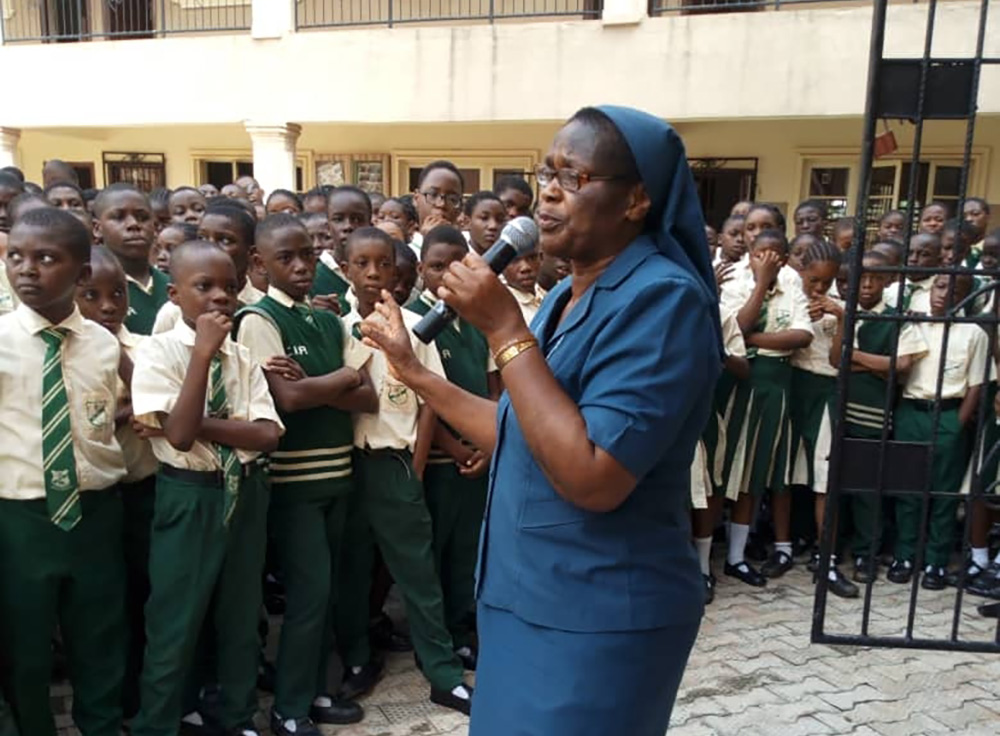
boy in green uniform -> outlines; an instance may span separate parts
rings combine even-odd
[[[851,371],[848,384],[844,437],[880,440],[885,423],[893,420],[885,415],[885,407],[891,354],[896,351],[896,371],[899,382],[903,382],[915,364],[927,351],[927,345],[918,328],[912,324],[904,324],[899,331],[898,344],[894,339],[895,326],[892,322],[865,320],[864,314],[893,314],[899,312],[885,303],[884,294],[887,285],[893,277],[889,274],[863,271],[860,278],[858,305],[861,318],[856,329]],[[850,546],[855,562],[853,581],[867,583],[875,578],[878,569],[867,561],[873,545],[877,556],[881,545],[882,531],[881,524],[876,524],[877,500],[873,493],[861,493],[848,498],[854,533]],[[843,341],[844,313],[838,315],[837,329],[830,350],[830,363],[839,366]],[[863,268],[884,267],[890,265],[889,258],[877,249],[864,254]]]
[[[371,352],[348,334],[334,312],[313,309],[306,300],[316,269],[316,254],[307,230],[295,216],[280,213],[267,218],[257,227],[257,260],[268,271],[269,285],[267,296],[238,315],[238,340],[259,364],[286,357],[299,365],[305,376],[293,381],[274,370],[265,374],[287,431],[271,458],[272,502],[268,522],[286,588],[286,606],[279,647],[272,726],[274,735],[318,736],[316,723],[341,724],[359,722],[364,715],[360,705],[331,698],[326,687],[327,655],[331,647],[331,591],[338,570],[348,499],[353,490],[352,469],[353,429],[349,411],[377,411],[377,397],[363,368]]]
[[[434,566],[432,521],[424,498],[423,474],[437,418],[408,387],[393,378],[382,353],[374,351],[368,368],[380,402],[378,414],[356,414],[354,423],[355,467],[358,489],[349,515],[346,548],[352,550],[342,566],[338,639],[348,677],[370,663],[372,657],[368,637],[369,614],[368,607],[374,537],[405,602],[414,648],[431,687],[431,701],[466,713],[470,711],[471,689],[463,684],[463,670],[446,627],[441,586]],[[347,243],[347,271],[359,307],[344,319],[358,338],[361,320],[374,314],[374,304],[389,296],[395,280],[395,250],[391,237],[376,228],[364,228],[353,233]],[[412,339],[417,357],[432,371],[445,375],[436,347]],[[403,311],[404,321],[410,331],[419,319],[413,312]]]
[[[424,477],[425,496],[433,525],[433,551],[444,597],[445,621],[459,656],[467,669],[475,669],[474,643],[468,620],[474,609],[474,577],[479,538],[485,505],[490,456],[466,442],[445,424],[438,421]],[[491,395],[491,374],[495,375],[496,368],[485,337],[472,326],[456,319],[450,327],[442,331],[435,341],[448,380],[469,392],[485,398]],[[422,316],[428,313],[437,301],[436,292],[451,263],[461,260],[470,250],[462,232],[446,224],[430,230],[423,242],[420,271],[425,287],[419,298],[407,307],[411,311]]]
[[[159,460],[149,566],[152,591],[146,607],[147,639],[141,686],[141,708],[130,729],[133,736],[167,736],[176,733],[183,713],[184,685],[204,622],[209,620],[215,637],[216,672],[220,686],[219,721],[223,729],[244,736],[257,734],[251,721],[256,710],[256,678],[259,644],[257,632],[266,531],[267,487],[257,459],[276,448],[283,430],[260,367],[253,363],[247,350],[229,339],[238,288],[236,270],[230,257],[216,244],[190,240],[172,252],[170,298],[181,307],[182,319],[171,331],[150,337],[138,349],[132,383],[134,417],[149,429],[153,450]]]
[[[123,354],[117,389],[116,436],[124,454],[126,474],[119,486],[123,508],[126,575],[126,612],[129,630],[126,672],[123,697],[124,717],[129,720],[137,712],[139,703],[138,680],[140,675],[145,641],[144,607],[150,591],[148,571],[149,545],[155,498],[155,482],[158,463],[148,441],[140,437],[133,426],[130,392],[132,360],[144,336],[133,335],[123,324],[128,310],[127,283],[123,269],[112,253],[105,246],[95,246],[91,253],[91,275],[78,286],[76,300],[82,316],[100,325],[117,338]]]
[[[6,259],[7,272],[22,304],[0,319],[0,618],[4,684],[23,736],[55,736],[56,729],[50,705],[51,635],[57,623],[62,631],[74,695],[73,718],[83,736],[119,736],[122,721],[121,690],[125,664],[124,571],[121,502],[112,488],[125,474],[124,460],[113,430],[120,352],[118,341],[100,326],[84,319],[74,301],[77,285],[90,275],[90,233],[71,213],[49,208],[26,213],[11,230]]]
[[[335,189],[329,196],[328,214],[334,249],[321,253],[310,295],[314,306],[335,311],[344,316],[352,309],[346,297],[350,287],[344,273],[345,256],[344,251],[348,237],[358,228],[370,226],[372,217],[371,201],[365,192],[353,186],[342,186]]]
[[[170,278],[150,265],[150,253],[155,235],[155,221],[147,196],[131,185],[120,183],[109,186],[98,195],[94,204],[95,236],[115,254],[124,269],[128,285],[129,309],[125,325],[134,334],[151,335],[158,311],[168,300],[167,289]]]
[[[957,494],[961,488],[969,461],[971,448],[970,425],[974,428],[979,399],[989,357],[988,339],[984,330],[975,324],[961,323],[951,325],[944,345],[946,325],[940,322],[918,324],[928,348],[927,356],[915,365],[908,376],[896,414],[896,438],[903,441],[934,443],[931,473],[931,491]],[[952,547],[958,500],[957,496],[931,498],[922,587],[933,590],[944,589],[946,582],[945,570]],[[912,577],[923,500],[911,493],[896,500],[897,539],[893,565],[887,575],[892,582],[905,583]],[[954,276],[953,300],[949,303],[950,276],[940,275],[934,278],[930,298],[931,316],[946,317],[952,304],[957,304],[971,293],[972,279],[969,275]],[[936,408],[940,415],[935,429]]]
[[[930,292],[933,281],[933,274],[926,273],[906,277],[903,287],[901,303],[898,284],[891,286],[885,293],[885,303],[891,307],[899,307],[900,312],[914,312],[926,314],[930,313]],[[907,265],[928,268],[938,268],[942,263],[942,244],[940,234],[920,232],[911,238]]]

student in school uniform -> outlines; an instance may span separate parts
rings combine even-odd
[[[118,183],[105,188],[94,201],[95,237],[113,252],[123,266],[128,284],[129,310],[125,325],[132,333],[143,335],[151,334],[158,310],[168,301],[167,289],[170,278],[151,266],[150,253],[155,237],[155,220],[147,196],[130,184]]]
[[[444,598],[445,620],[458,654],[467,669],[475,669],[475,644],[469,621],[474,609],[474,576],[480,529],[485,507],[490,456],[463,439],[442,421],[437,423],[424,477],[425,494],[433,525],[433,550]],[[496,368],[485,337],[473,327],[457,319],[434,340],[448,380],[473,394],[487,398],[499,394]],[[463,260],[470,247],[460,230],[443,224],[430,231],[424,238],[420,271],[425,287],[419,298],[407,308],[419,316],[426,315],[437,302],[436,293],[450,264]]]
[[[346,296],[351,287],[344,273],[344,250],[348,237],[357,229],[371,225],[372,215],[371,200],[363,190],[352,186],[341,186],[333,190],[329,196],[328,214],[333,241],[333,249],[325,251],[320,257],[311,293],[313,307],[331,309],[341,315],[347,314],[352,308]]]
[[[256,288],[248,276],[251,264],[251,258],[254,247],[254,233],[256,225],[249,213],[241,207],[225,203],[214,203],[209,205],[197,227],[197,239],[217,244],[230,256],[236,268],[239,288],[237,299],[239,307],[254,304],[263,299],[264,293]],[[159,309],[151,334],[157,334],[171,330],[181,318],[181,311],[177,304],[169,301]]]
[[[965,200],[963,207],[963,220],[969,227],[971,232],[970,267],[974,267],[980,262],[985,238],[990,224],[990,207],[985,199],[978,197],[970,197]]]
[[[830,408],[835,397],[837,369],[830,361],[830,350],[839,319],[843,314],[843,302],[830,296],[829,292],[840,269],[842,258],[840,249],[831,243],[813,238],[802,258],[802,276],[814,337],[809,346],[795,351],[791,356],[792,372],[789,410],[792,432],[792,452],[790,458],[790,483],[808,487],[814,495],[814,512],[817,534],[822,531],[826,509],[826,477],[816,472],[817,460],[822,461],[829,452],[829,444],[821,442],[822,426],[830,424]],[[840,597],[851,598],[859,596],[859,589],[843,576],[834,554],[827,573],[830,591]],[[819,554],[817,550],[809,564],[810,571],[818,574]]]
[[[10,284],[5,268],[0,268],[0,316],[12,312],[18,306],[19,302],[15,293]]]
[[[137,350],[132,385],[133,413],[144,427],[161,466],[157,474],[149,569],[152,590],[145,610],[147,641],[141,681],[141,707],[130,728],[134,736],[174,734],[182,717],[198,726],[203,719],[185,699],[184,687],[204,625],[215,639],[215,673],[219,684],[218,725],[241,736],[255,736],[256,682],[259,644],[257,630],[264,556],[268,492],[259,457],[276,449],[283,429],[260,367],[230,337],[239,284],[232,260],[217,244],[191,240],[172,252],[170,298],[180,306],[183,318],[171,331],[150,337]]]
[[[116,435],[124,456],[126,473],[119,486],[123,509],[126,576],[126,610],[128,626],[128,648],[123,697],[124,717],[129,720],[138,711],[138,680],[141,670],[145,639],[144,607],[150,591],[148,572],[149,545],[155,498],[155,479],[159,464],[148,441],[140,437],[133,426],[130,393],[132,363],[137,349],[144,337],[129,332],[124,323],[128,310],[126,277],[120,263],[105,246],[95,246],[91,252],[91,275],[78,286],[76,300],[83,317],[100,325],[117,338],[124,356],[120,366],[117,390]]]
[[[89,275],[91,236],[75,217],[56,208],[27,212],[12,228],[5,262],[21,304],[15,311],[0,318],[0,575],[0,641],[4,684],[22,736],[56,736],[49,692],[52,665],[51,636],[57,623],[62,633],[74,695],[73,719],[83,736],[119,736],[122,720],[121,692],[125,663],[124,567],[121,500],[113,488],[125,474],[125,463],[113,429],[120,354],[118,341],[101,326],[83,318],[74,301],[77,285]]]
[[[859,282],[858,305],[861,317],[856,327],[851,369],[848,380],[844,436],[861,439],[880,439],[885,425],[893,421],[892,415],[886,415],[885,410],[891,354],[895,351],[897,381],[903,383],[913,367],[927,353],[927,345],[918,327],[910,322],[901,326],[897,341],[895,334],[896,328],[892,322],[863,319],[866,314],[898,314],[897,310],[886,303],[885,296],[893,275],[863,270]],[[852,579],[859,583],[869,583],[877,576],[877,558],[882,542],[882,524],[877,523],[877,517],[884,517],[886,512],[878,513],[877,501],[872,494],[856,494],[846,499],[854,536],[847,542],[855,563]],[[837,318],[837,329],[830,348],[830,363],[839,367],[842,350],[844,320],[842,312]],[[889,257],[875,247],[864,255],[863,269],[890,266]],[[819,464],[822,458],[817,457],[817,478],[825,478],[828,463]],[[868,563],[873,549],[875,556],[873,564]],[[846,296],[846,288],[840,292]]]
[[[788,400],[792,371],[789,359],[795,350],[808,347],[814,337],[806,298],[797,275],[781,278],[787,259],[787,241],[781,231],[768,229],[757,235],[752,245],[750,266],[753,279],[734,280],[732,288],[724,289],[727,306],[737,311],[737,319],[744,335],[751,364],[750,385],[754,393],[749,408],[747,462],[744,472],[744,490],[757,497],[770,490],[776,538],[774,551],[760,572],[769,578],[778,578],[793,566],[790,526],[791,496],[787,487],[786,470],[789,456],[790,430],[788,419]],[[747,222],[755,216],[752,209]]]
[[[935,278],[932,273],[909,275],[902,286],[902,292],[898,284],[888,288],[885,293],[886,304],[891,307],[899,307],[901,312],[912,312],[926,314],[930,313],[930,291]],[[908,260],[908,265],[912,267],[939,268],[942,264],[941,234],[922,232],[911,237]]]
[[[247,347],[254,361],[265,366],[277,356],[295,361],[305,375],[299,380],[290,380],[280,372],[268,370],[265,375],[286,429],[278,449],[269,456],[272,493],[269,527],[286,592],[286,605],[278,652],[271,731],[276,735],[318,736],[317,723],[344,724],[360,721],[364,712],[358,704],[330,696],[326,680],[332,626],[330,603],[333,585],[341,558],[348,499],[354,491],[352,468],[353,430],[350,411],[377,411],[377,399],[364,367],[371,353],[348,333],[336,313],[312,309],[307,298],[316,269],[317,255],[305,226],[291,214],[270,215],[257,227],[257,259],[267,272],[270,286],[266,297],[238,313],[238,343]]]
[[[908,376],[896,414],[895,434],[898,441],[925,442],[934,441],[931,475],[931,491],[959,493],[970,457],[971,444],[970,428],[974,426],[980,391],[985,377],[989,352],[987,335],[978,325],[967,323],[952,324],[947,333],[947,345],[944,344],[946,325],[942,323],[919,323],[928,348],[927,356],[918,362]],[[925,563],[921,584],[924,589],[941,590],[946,584],[946,568],[952,546],[958,501],[957,497],[931,499],[926,547],[923,556]],[[901,495],[896,501],[896,520],[898,531],[893,564],[888,574],[890,581],[904,584],[911,579],[918,554],[916,548],[921,518],[922,498]],[[934,278],[930,296],[931,316],[946,316],[952,304],[957,304],[971,292],[972,280],[968,275],[951,277],[940,275]],[[933,422],[936,409],[940,412],[936,429]],[[944,351],[944,376],[939,376]],[[937,393],[938,379],[942,378],[940,397]],[[954,297],[949,301],[949,291],[952,287]]]
[[[423,475],[437,419],[412,390],[392,377],[383,354],[375,350],[367,367],[379,398],[379,412],[354,415],[355,472],[357,486],[348,521],[346,547],[351,550],[341,566],[337,636],[347,676],[370,663],[372,657],[368,637],[369,615],[368,606],[372,564],[372,536],[381,550],[382,556],[404,599],[415,653],[431,686],[430,701],[468,714],[473,690],[463,683],[463,668],[445,623],[443,596],[434,563],[432,522],[424,496]],[[359,304],[344,320],[357,338],[362,320],[373,315],[375,303],[389,297],[395,278],[395,250],[391,237],[374,227],[354,231],[347,244],[347,274]],[[440,376],[445,375],[437,349],[411,338],[420,362]],[[403,311],[410,331],[419,319],[415,313]]]
[[[538,251],[534,251],[514,259],[504,270],[503,279],[508,289],[517,302],[526,323],[530,325],[535,316],[541,307],[544,295],[537,283],[541,255]]]

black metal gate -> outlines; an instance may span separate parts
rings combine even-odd
[[[860,183],[855,214],[855,236],[850,265],[830,464],[829,487],[819,569],[826,570],[832,552],[842,551],[846,526],[864,527],[872,539],[860,560],[869,577],[858,600],[830,598],[825,575],[818,578],[811,640],[818,643],[1000,652],[1000,619],[994,622],[1000,590],[999,572],[995,598],[971,596],[966,586],[980,595],[990,590],[989,577],[974,585],[970,557],[975,526],[981,549],[983,523],[994,511],[998,497],[997,460],[1000,455],[1000,420],[994,406],[998,310],[996,259],[975,263],[975,256],[943,268],[910,257],[928,250],[927,239],[912,241],[919,228],[917,180],[925,127],[940,126],[963,152],[956,216],[961,222],[968,197],[985,192],[968,192],[981,73],[985,66],[1000,64],[1000,58],[983,58],[990,0],[983,0],[965,31],[975,54],[961,58],[934,56],[935,26],[940,20],[937,0],[927,2],[923,54],[917,58],[888,58],[884,53],[888,0],[874,0]],[[879,128],[890,119],[912,127],[912,157],[908,180],[900,183],[907,193],[901,264],[893,264],[891,257],[865,255],[872,242],[872,168],[884,137]],[[861,325],[869,331],[880,324],[887,345],[888,371],[871,373],[885,380],[880,407],[864,402],[858,376],[875,365],[856,343]],[[904,359],[899,338],[907,329],[911,346],[914,328],[927,339],[928,351],[920,360],[938,359],[931,367],[937,383],[932,395],[917,399],[912,356]],[[953,395],[962,346],[974,343],[979,329],[987,336],[968,386],[981,383],[976,402]],[[896,310],[871,307],[874,282],[892,282],[885,295],[895,292]],[[964,483],[957,485],[954,463],[946,463],[963,444],[969,461]],[[930,307],[918,308],[907,300],[930,278]],[[905,563],[893,566],[895,583],[887,579],[888,556],[902,561],[907,544],[911,550],[909,580]],[[949,571],[943,591],[937,569],[945,547]],[[869,312],[858,307],[862,280],[866,290]],[[851,429],[867,410],[868,432]],[[956,240],[968,236],[959,229]]]

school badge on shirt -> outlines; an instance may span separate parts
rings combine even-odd
[[[85,409],[88,422],[93,428],[98,429],[105,427],[109,423],[108,408],[108,403],[107,399],[88,399],[85,403]]]
[[[53,489],[57,491],[63,491],[68,490],[71,486],[70,474],[69,470],[52,470],[50,473],[50,484]]]
[[[388,383],[386,387],[386,398],[393,406],[403,406],[408,402],[409,394],[409,390],[405,385],[393,383]]]
[[[791,322],[791,314],[787,311],[783,311],[776,312],[775,317],[775,324],[777,331],[781,331],[789,329]]]

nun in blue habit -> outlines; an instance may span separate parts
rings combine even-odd
[[[680,137],[666,122],[632,108],[602,107],[581,109],[560,129],[536,174],[540,192],[536,216],[543,252],[572,261],[573,273],[551,291],[529,329],[514,302],[483,261],[474,255],[451,267],[439,295],[488,338],[506,389],[498,404],[474,397],[425,370],[414,359],[394,306],[380,307],[386,322],[366,325],[362,332],[385,352],[401,379],[417,391],[438,415],[474,445],[493,454],[488,503],[481,536],[477,588],[480,649],[469,736],[663,736],[703,612],[704,587],[691,540],[688,509],[690,470],[695,446],[708,417],[722,355],[715,281],[710,265],[701,210]]]

